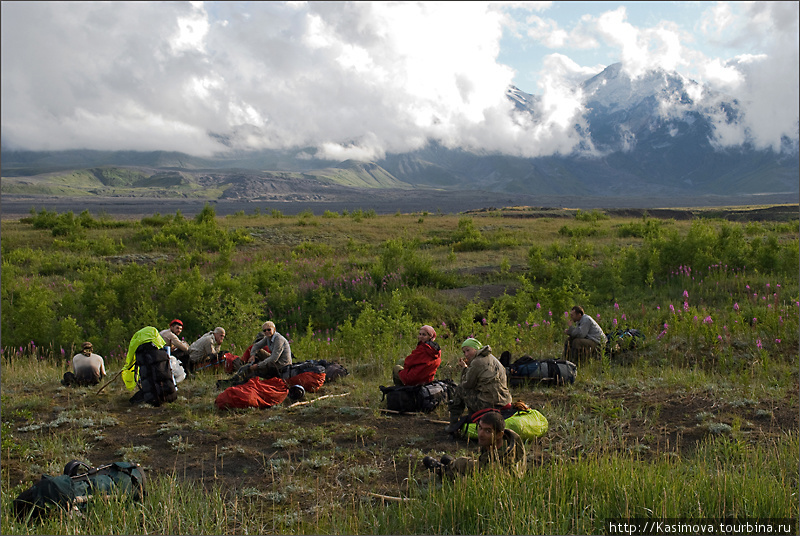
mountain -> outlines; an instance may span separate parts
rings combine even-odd
[[[798,140],[787,141],[788,151],[757,150],[750,144],[722,149],[714,137],[719,128],[737,127],[743,113],[740,103],[675,73],[657,69],[632,79],[619,64],[613,64],[573,89],[582,98],[586,111],[573,127],[581,140],[573,153],[530,158],[493,153],[480,154],[431,142],[414,152],[387,155],[376,162],[348,161],[337,163],[315,157],[315,148],[230,153],[213,158],[200,158],[174,152],[94,151],[36,152],[2,151],[2,193],[48,193],[71,196],[72,189],[114,195],[135,195],[144,189],[169,191],[170,195],[251,198],[292,190],[287,185],[293,181],[304,191],[327,187],[398,189],[423,188],[474,190],[541,195],[603,196],[616,197],[798,193],[800,172]],[[542,98],[511,86],[505,95],[514,105],[514,112],[534,124],[542,122]]]

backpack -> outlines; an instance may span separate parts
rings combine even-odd
[[[54,477],[45,475],[29,489],[23,491],[13,502],[13,507],[16,518],[22,522],[28,517],[38,520],[55,508],[70,510],[77,507],[85,507],[89,498],[96,496],[107,496],[113,493],[122,493],[139,502],[145,495],[145,475],[143,469],[136,463],[118,462],[94,468],[83,462],[72,460],[65,466],[64,474]]]
[[[287,380],[302,373],[311,372],[318,374],[324,374],[326,371],[326,367],[319,362],[314,360],[306,360],[308,361],[294,362],[286,367],[281,373],[281,378]]]
[[[636,329],[628,328],[624,329],[618,329],[607,334],[607,339],[605,353],[610,356],[616,353],[620,353],[637,347],[640,339],[643,341],[646,337],[642,332]]]
[[[540,412],[534,409],[529,409],[516,412],[509,416],[505,412],[501,411],[500,412],[504,417],[506,428],[514,431],[524,440],[528,440],[540,437],[546,433],[548,429],[548,421]],[[493,411],[499,411],[492,408],[478,411],[472,414],[467,422],[462,425],[462,434],[468,438],[477,439],[478,435],[477,423],[486,412]]]
[[[455,383],[447,379],[430,382],[424,385],[379,387],[382,393],[381,401],[386,400],[388,409],[402,413],[409,412],[431,412],[443,403],[447,403],[452,399],[455,389]]]
[[[165,350],[157,348],[151,343],[142,343],[135,351],[136,359],[139,369],[139,378],[140,390],[129,399],[131,404],[146,402],[156,407],[166,402],[174,402],[177,398],[177,390],[170,363],[170,356]]]
[[[537,380],[541,382],[547,382],[551,384],[562,385],[568,383],[574,383],[577,373],[577,368],[575,364],[570,361],[564,360],[535,360],[529,356],[523,356],[510,365],[508,369],[508,375],[510,386],[516,386],[529,381]]]

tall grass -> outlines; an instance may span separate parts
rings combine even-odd
[[[610,519],[651,518],[792,518],[797,514],[798,462],[798,436],[794,433],[764,445],[753,445],[743,440],[719,438],[706,441],[690,459],[666,455],[655,461],[643,461],[630,454],[576,456],[574,460],[536,464],[520,479],[502,472],[485,471],[436,486],[433,481],[421,484],[411,493],[412,501],[378,507],[352,502],[347,509],[332,512],[330,522],[317,527],[324,533],[343,534],[601,534],[606,532],[606,521]]]

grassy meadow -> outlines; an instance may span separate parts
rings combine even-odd
[[[376,214],[369,210],[287,216],[270,207],[219,218],[209,205],[195,217],[157,213],[139,220],[33,210],[27,219],[2,222],[2,449],[0,453],[0,532],[18,534],[601,534],[609,519],[798,518],[798,389],[798,358],[800,315],[798,217],[769,219],[767,210],[736,209],[737,221],[726,220],[724,208],[687,220],[618,217],[599,211],[518,208],[463,214]],[[420,463],[423,455],[475,454],[476,444],[450,440],[444,432],[445,408],[428,415],[391,415],[381,412],[379,385],[391,385],[391,368],[412,351],[420,324],[436,328],[444,359],[437,378],[455,378],[462,339],[473,336],[499,353],[560,359],[568,309],[581,304],[606,332],[635,327],[647,337],[638,347],[579,364],[574,386],[514,386],[511,394],[547,416],[549,433],[527,444],[528,469],[523,479],[492,470],[454,481],[432,478]],[[342,362],[351,374],[305,398],[309,404],[219,412],[214,405],[221,369],[207,369],[179,384],[178,401],[159,408],[129,405],[130,393],[119,379],[98,393],[98,387],[64,388],[59,381],[82,341],[91,340],[112,375],[121,369],[131,335],[144,326],[165,327],[178,316],[188,342],[219,325],[228,331],[222,348],[241,355],[266,319],[291,341],[295,360],[324,359]],[[99,465],[119,460],[139,462],[148,473],[147,497],[140,503],[96,500],[79,516],[57,511],[42,523],[13,518],[12,500],[43,474],[57,475],[71,458]]]

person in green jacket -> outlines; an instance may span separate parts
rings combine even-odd
[[[459,427],[461,415],[466,407],[470,414],[485,408],[506,409],[510,408],[512,397],[508,388],[505,368],[491,352],[491,346],[483,345],[477,340],[473,338],[467,338],[462,344],[463,359],[459,359],[459,364],[462,368],[461,382],[456,388],[453,398],[450,403],[450,424],[444,429],[448,433],[455,433]]]

